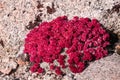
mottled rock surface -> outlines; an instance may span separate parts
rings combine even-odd
[[[73,74],[69,73],[63,76],[56,76],[53,72],[49,71],[43,74],[39,74],[39,75],[35,73],[32,74],[29,70],[30,63],[26,62],[23,65],[21,58],[19,60],[19,57],[23,52],[24,39],[29,31],[40,23],[44,21],[49,21],[59,16],[67,15],[70,19],[74,16],[94,18],[98,19],[104,26],[106,29],[110,30],[119,35],[120,35],[120,1],[118,0],[0,0],[0,80],[120,80],[120,56],[115,53],[112,55],[96,61],[90,63],[90,65],[81,73],[77,74]],[[8,72],[4,71],[7,70]]]

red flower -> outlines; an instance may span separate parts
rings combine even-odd
[[[92,54],[91,54],[88,52],[84,52],[84,54],[82,60],[89,61],[91,61],[93,59]]]
[[[52,63],[52,65],[50,65],[50,69],[53,70],[55,69],[55,67]]]
[[[74,61],[77,65],[79,63],[80,59],[80,58],[76,56],[74,59]]]
[[[35,67],[31,66],[30,69],[31,72],[36,72],[37,70]]]
[[[44,69],[40,67],[41,68],[38,68],[37,72],[40,73],[41,73],[45,70]]]
[[[61,67],[56,67],[55,71],[57,75],[61,75],[62,73],[61,69],[59,68]]]
[[[33,67],[32,65],[30,69],[31,71],[32,72],[36,72],[39,67],[39,64],[35,63],[37,64],[34,64]]]
[[[78,73],[78,68],[73,65],[70,65],[69,67],[72,72],[74,73]]]
[[[109,41],[109,35],[101,26],[99,22],[95,19],[91,20],[88,18],[78,18],[77,16],[72,19],[73,20],[68,20],[66,16],[62,16],[64,17],[59,17],[55,19],[50,22],[45,22],[41,23],[38,27],[31,30],[29,34],[28,32],[26,39],[25,40],[25,47],[24,52],[30,55],[30,62],[34,63],[30,69],[33,72],[43,73],[44,69],[40,67],[41,62],[48,62],[51,70],[55,70],[56,74],[60,75],[60,74],[64,73],[60,70],[63,68],[69,67],[72,72],[74,73],[78,73],[83,71],[85,67],[85,63],[83,62],[88,62],[93,60],[94,59],[96,60],[108,55],[108,50],[107,52],[106,47],[110,44]],[[53,62],[57,61],[60,64],[58,65],[57,65]],[[65,51],[65,53],[62,52]],[[60,67],[55,67],[58,66]]]
[[[81,62],[79,62],[78,65],[78,72],[82,72],[85,68],[85,63]]]

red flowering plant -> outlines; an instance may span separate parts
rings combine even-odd
[[[63,69],[67,68],[67,67],[72,71],[70,72],[77,73],[81,72],[85,69],[86,63],[84,62],[88,62],[93,60],[97,60],[103,57],[108,55],[108,52],[106,48],[110,43],[109,42],[109,34],[102,28],[100,23],[95,19],[90,20],[89,18],[81,18],[75,17],[71,20],[68,20],[66,16],[62,16],[55,19],[50,22],[45,22],[41,23],[38,27],[33,29],[27,34],[27,38],[25,40],[25,47],[24,52],[28,54],[30,56],[30,60],[33,64],[30,69],[32,72],[36,72],[40,73],[44,72],[44,68],[42,68],[40,64],[43,62],[45,62],[49,64],[50,68],[50,70],[54,70],[56,74],[63,74]],[[66,49],[68,50],[65,50],[65,54],[62,53],[64,49]],[[56,62],[60,63],[57,65],[54,63]]]

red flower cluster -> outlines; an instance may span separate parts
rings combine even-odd
[[[73,73],[77,73],[82,72],[85,68],[86,64],[84,63],[86,62],[99,59],[107,55],[108,53],[106,49],[106,48],[109,44],[109,34],[102,28],[100,23],[95,19],[91,20],[88,18],[81,18],[75,17],[71,20],[68,20],[66,16],[62,16],[64,17],[59,17],[55,19],[50,22],[44,22],[40,24],[37,28],[32,29],[25,40],[25,47],[24,52],[30,55],[30,60],[33,64],[32,68],[31,66],[31,71],[33,72],[37,72],[41,73],[45,70],[39,65],[43,62],[47,62],[50,66],[50,70],[55,70],[56,74],[61,74],[63,73],[62,69],[69,67],[69,68]],[[67,49],[65,54],[62,53],[64,49]],[[59,64],[60,65],[56,65],[55,62],[58,62]]]

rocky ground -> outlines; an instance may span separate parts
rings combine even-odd
[[[90,63],[90,64],[82,73],[76,74],[67,73],[66,75],[62,76],[58,76],[53,73],[53,72],[48,70],[45,74],[40,74],[32,73],[29,71],[30,63],[26,61],[28,56],[24,55],[20,55],[23,53],[24,46],[23,48],[24,43],[24,39],[29,31],[40,23],[45,21],[49,21],[59,16],[67,15],[70,19],[74,16],[94,18],[98,19],[104,26],[107,30],[109,30],[118,35],[119,38],[120,34],[120,1],[118,0],[0,0],[0,80],[120,80],[120,57],[118,54],[114,53],[114,54],[99,60]]]

